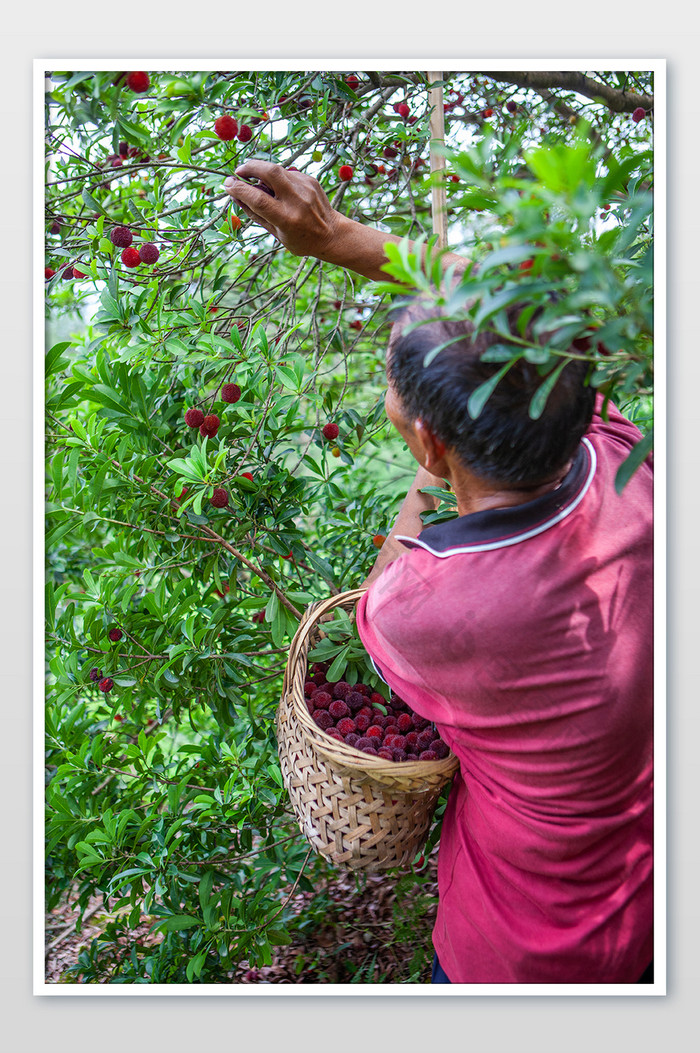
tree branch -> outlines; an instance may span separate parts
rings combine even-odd
[[[588,77],[577,71],[557,71],[553,72],[537,71],[495,71],[482,74],[498,82],[504,82],[539,91],[555,88],[574,91],[590,99],[603,101],[610,110],[617,113],[632,112],[640,106],[648,111],[653,109],[654,102],[653,95],[629,93]]]

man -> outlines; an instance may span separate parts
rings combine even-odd
[[[476,420],[469,417],[466,401],[492,368],[479,360],[490,338],[440,318],[405,333],[406,321],[434,318],[430,306],[417,301],[394,328],[387,356],[386,410],[420,466],[417,476],[370,578],[372,584],[356,608],[359,634],[385,680],[417,713],[434,721],[460,762],[442,825],[438,867],[439,905],[433,937],[436,953],[434,983],[648,983],[652,950],[652,476],[650,463],[642,464],[619,497],[613,486],[617,469],[641,435],[612,407],[607,422],[577,363],[565,367],[539,420],[531,421],[526,410],[541,378],[524,360],[505,374]],[[385,235],[335,214],[316,181],[262,162],[247,162],[240,172],[265,181],[275,196],[233,180],[226,188],[239,205],[296,253],[313,255],[380,279]],[[448,480],[457,499],[458,518],[422,530],[420,510],[428,506],[419,488]],[[453,340],[425,367],[427,350]]]

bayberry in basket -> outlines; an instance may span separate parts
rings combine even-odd
[[[431,749],[422,751],[419,755],[419,760],[432,761],[439,759],[436,753]]]
[[[429,727],[418,734],[417,745],[422,750],[429,749],[433,741],[436,736],[434,731]]]
[[[392,751],[392,755],[394,762],[402,762],[408,759],[408,755],[404,749],[394,748]]]
[[[407,733],[405,737],[406,743],[406,748],[416,748],[418,740],[418,732],[414,730]]]
[[[341,680],[334,685],[333,690],[334,697],[338,699],[345,699],[348,693],[352,690],[350,685],[346,682]]]
[[[341,699],[336,699],[329,704],[328,711],[334,719],[339,720],[349,715],[350,711],[345,702]]]
[[[370,701],[374,706],[378,705],[383,706],[387,705],[386,699],[378,692],[373,692],[370,696]]]
[[[363,695],[368,698],[369,698],[372,693],[371,689],[366,685],[362,683],[355,684],[355,690]]]
[[[382,746],[377,752],[379,757],[393,762],[393,754],[391,750]]]
[[[344,737],[344,742],[349,746],[355,748],[358,741],[360,737],[355,732],[351,732]]]
[[[405,732],[411,730],[413,727],[413,720],[409,713],[404,712],[399,714],[396,720],[397,725],[400,731]]]
[[[448,745],[441,739],[436,739],[431,745],[431,750],[436,753],[437,757],[440,759],[444,759],[448,756],[450,751]]]
[[[376,724],[373,724],[368,727],[365,734],[369,738],[374,738],[383,739],[383,728]]]
[[[323,730],[327,730],[333,726],[333,719],[327,711],[322,709],[313,713],[313,718],[316,724]]]
[[[357,713],[364,705],[364,696],[355,690],[352,690],[347,693],[344,699],[350,710]]]
[[[325,731],[329,736],[339,741],[344,741],[342,734],[338,731],[337,727],[332,726]]]
[[[367,746],[375,747],[375,744],[372,739],[363,734],[359,737],[357,742],[355,744],[355,748],[359,750],[363,750]]]
[[[370,717],[365,714],[358,713],[354,718],[356,726],[358,732],[365,733],[370,726],[371,722]]]
[[[328,710],[332,700],[331,695],[325,691],[315,691],[312,696],[313,705],[318,709]]]
[[[340,733],[344,736],[355,732],[356,728],[355,722],[352,718],[345,716],[338,721],[337,728]]]
[[[367,747],[363,747],[362,752],[366,754],[371,755],[378,756],[378,751],[374,747],[370,746],[365,746]]]
[[[310,697],[316,688],[316,684],[312,681],[306,681],[304,685],[304,693],[307,698]]]

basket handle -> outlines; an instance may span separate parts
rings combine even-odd
[[[287,664],[285,669],[282,693],[286,695],[288,688],[289,671],[296,662],[301,648],[314,627],[323,615],[337,606],[347,603],[356,602],[367,590],[367,586],[337,594],[326,599],[312,604],[306,609],[291,644]]]

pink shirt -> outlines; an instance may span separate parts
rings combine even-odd
[[[387,568],[358,604],[357,623],[362,640],[388,683],[416,712],[436,722],[443,737],[460,760],[442,826],[438,865],[439,904],[433,940],[440,962],[452,983],[635,983],[652,958],[652,468],[645,461],[619,497],[614,490],[615,471],[640,433],[611,406],[609,424],[596,415],[568,476],[558,490],[516,508],[475,513],[425,529],[417,540],[403,539],[410,549]]]

